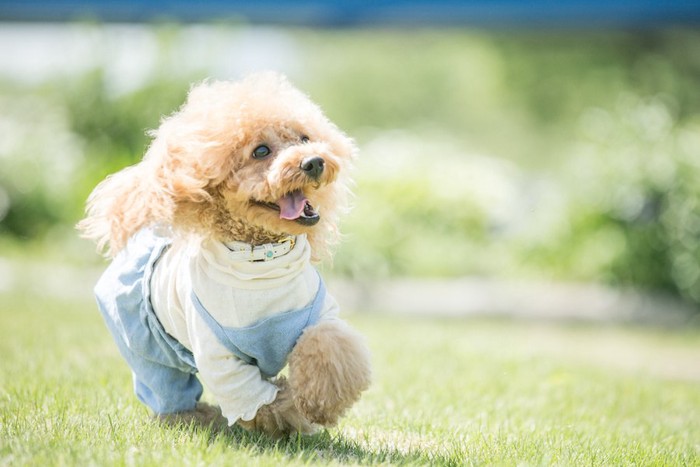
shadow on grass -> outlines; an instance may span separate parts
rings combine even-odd
[[[333,461],[341,463],[355,464],[360,463],[392,463],[403,464],[422,463],[428,461],[437,461],[444,465],[450,465],[449,459],[442,459],[442,455],[432,453],[421,450],[403,452],[389,446],[380,446],[375,449],[369,449],[358,441],[346,438],[340,433],[334,434],[326,430],[310,436],[295,435],[281,439],[274,439],[264,434],[249,432],[237,426],[221,431],[212,430],[205,428],[190,428],[196,432],[208,437],[209,443],[223,443],[233,449],[244,450],[253,455],[267,455],[305,462],[319,461],[324,462]]]

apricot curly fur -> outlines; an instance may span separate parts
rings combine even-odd
[[[326,426],[336,425],[339,417],[359,399],[361,392],[368,388],[371,380],[370,357],[362,336],[341,320],[332,320],[307,328],[298,341],[289,358],[289,384],[291,388],[296,408],[311,422]]]

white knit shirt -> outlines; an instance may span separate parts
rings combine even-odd
[[[194,307],[190,295],[194,291],[206,310],[224,327],[242,327],[251,325],[264,318],[288,311],[304,308],[314,299],[319,287],[319,275],[310,263],[310,246],[305,235],[297,236],[295,247],[287,253],[267,261],[249,261],[233,260],[231,250],[223,243],[210,240],[190,240],[176,239],[158,260],[151,282],[151,303],[166,332],[192,352],[202,380],[217,401],[230,425],[240,419],[251,420],[259,408],[274,401],[278,390],[276,386],[262,377],[259,369],[242,361],[222,345]],[[335,319],[338,314],[338,305],[330,294],[326,294],[325,302],[320,313],[320,320]]]

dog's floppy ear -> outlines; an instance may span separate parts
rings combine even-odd
[[[87,215],[77,226],[85,238],[91,239],[97,243],[97,249],[112,258],[125,246],[129,238],[141,229],[154,224],[174,224],[179,205],[199,204],[211,200],[206,188],[220,171],[198,172],[198,167],[182,159],[194,157],[192,154],[176,146],[171,148],[162,138],[157,137],[150,147],[143,161],[109,176],[97,186],[88,198]]]
[[[206,123],[209,119],[203,118],[202,112],[212,112],[216,106],[208,106],[206,101],[212,101],[216,96],[207,82],[193,88],[184,106],[177,112],[163,120],[159,129],[150,133],[153,139],[143,161],[108,177],[96,187],[88,199],[87,216],[77,226],[85,238],[95,240],[99,250],[112,257],[126,245],[129,238],[139,230],[153,224],[176,224],[179,207],[190,207],[210,201],[211,197],[206,188],[221,182],[231,170],[229,152],[224,131]]]
[[[162,221],[167,223],[173,217],[173,199],[159,180],[159,172],[150,161],[145,160],[109,176],[96,187],[88,198],[86,217],[76,225],[83,237],[95,241],[99,251],[110,257],[114,256],[124,247],[131,236],[143,227]]]

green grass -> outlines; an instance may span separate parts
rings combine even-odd
[[[338,427],[315,436],[275,442],[237,429],[223,435],[192,428],[168,429],[151,422],[148,411],[133,397],[129,373],[107,333],[94,306],[89,302],[58,301],[35,294],[0,295],[0,465],[298,465],[312,463],[348,464],[521,465],[700,465],[700,330],[666,331],[653,329],[556,325],[488,320],[445,320],[350,314],[351,321],[368,336],[374,354],[375,384]]]

